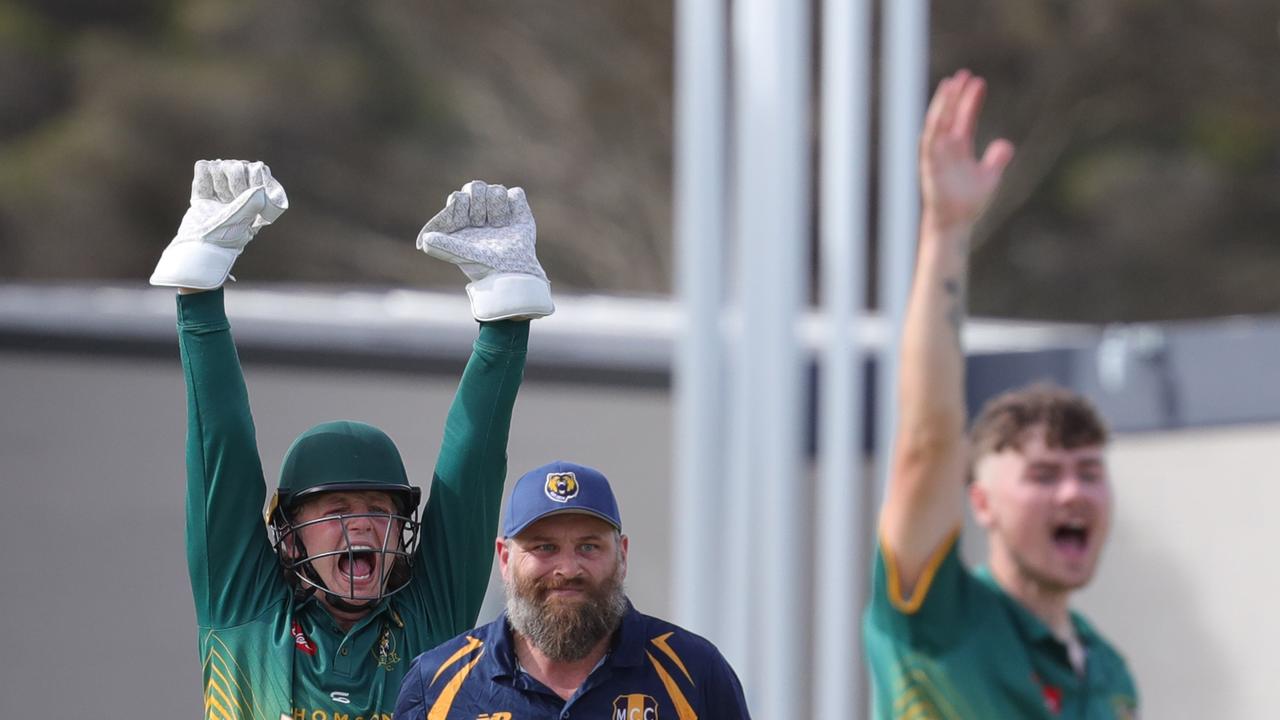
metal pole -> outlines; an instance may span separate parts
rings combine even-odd
[[[724,383],[723,340],[720,324],[726,219],[725,159],[726,117],[726,17],[722,0],[678,0],[676,24],[676,87],[675,108],[676,140],[674,194],[675,237],[677,258],[675,283],[683,314],[674,377],[675,415],[673,442],[676,474],[674,510],[675,534],[671,557],[675,571],[675,616],[680,624],[715,640],[718,631],[716,609],[722,579],[718,551],[724,531],[720,500],[724,495],[723,450]]]
[[[747,357],[756,351],[756,347],[747,343],[748,334],[743,329],[743,307],[745,303],[741,269],[745,253],[740,250],[738,254],[739,275],[728,343],[732,359],[729,363],[730,410],[727,416],[730,437],[725,451],[724,464],[728,471],[725,505],[729,527],[726,558],[727,579],[722,622],[723,643],[719,648],[738,673],[750,706],[756,708],[761,683],[768,680],[761,677],[758,636],[758,590],[754,582],[758,571],[759,515],[762,504],[759,498],[762,482],[760,476],[755,413],[759,412],[752,399],[757,376],[748,366]]]
[[[765,718],[809,717],[808,648],[809,529],[805,521],[810,489],[801,453],[802,419],[802,375],[798,320],[804,300],[809,238],[808,108],[810,99],[809,4],[806,0],[739,0],[735,6],[734,68],[739,127],[737,153],[737,230],[741,238],[744,354],[741,358],[750,393],[734,411],[745,415],[755,463],[749,469],[760,498],[761,520],[750,548],[759,558],[755,576],[761,621],[755,627],[759,673],[753,676],[754,715]]]
[[[867,0],[824,0],[823,23],[820,229],[822,300],[827,320],[827,340],[821,366],[819,405],[818,547],[843,551],[824,554],[830,560],[818,569],[816,606],[815,663],[814,717],[844,716],[851,709],[867,705],[861,646],[860,618],[866,595],[867,530],[862,520],[868,516],[861,501],[866,497],[862,467],[863,404],[862,351],[851,333],[862,309],[866,290],[868,217],[869,134],[871,19],[871,3]]]
[[[877,458],[878,466],[875,506],[879,507],[887,474],[887,463],[896,427],[897,368],[902,325],[914,262],[919,210],[917,167],[918,136],[923,123],[928,67],[928,4],[923,0],[895,0],[883,3],[883,68],[881,86],[880,226],[879,239],[880,252],[878,306],[891,338],[878,358],[877,387]]]

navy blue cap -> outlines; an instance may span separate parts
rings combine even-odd
[[[503,526],[504,537],[515,537],[531,524],[546,516],[563,513],[580,513],[598,517],[621,532],[621,521],[616,500],[606,477],[596,469],[564,461],[555,461],[527,472],[516,481],[508,506]]]

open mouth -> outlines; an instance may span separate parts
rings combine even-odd
[[[1089,528],[1083,521],[1073,521],[1057,525],[1054,529],[1052,537],[1055,546],[1060,550],[1073,554],[1081,554],[1088,548]]]
[[[371,548],[357,547],[338,556],[337,563],[338,570],[343,578],[350,578],[357,582],[368,580],[373,577],[376,566],[375,551]]]

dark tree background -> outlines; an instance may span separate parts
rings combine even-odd
[[[992,210],[974,258],[973,302],[975,313],[1099,321],[1179,318],[1280,311],[1280,73],[1280,5],[1254,0],[987,0],[975,3],[934,3],[934,70],[969,64],[993,80],[986,126],[1015,140],[1020,150]]]
[[[144,279],[185,209],[191,162],[204,156],[266,159],[289,191],[292,209],[236,266],[244,279],[456,287],[456,269],[421,258],[411,239],[450,191],[471,177],[526,186],[539,221],[539,253],[559,289],[665,294],[671,283],[670,201],[672,6],[670,0],[407,1],[289,0],[230,2],[221,0],[0,0],[0,279]],[[985,222],[974,257],[973,308],[977,314],[1091,321],[1162,319],[1280,311],[1280,246],[1272,230],[1280,219],[1280,8],[1263,0],[975,0],[934,3],[932,77],[964,65],[989,77],[992,89],[982,132],[1008,136],[1020,147],[1003,189]]]

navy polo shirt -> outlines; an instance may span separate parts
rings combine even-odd
[[[629,605],[608,654],[567,702],[519,668],[505,613],[495,621],[446,642],[416,658],[402,684],[394,716],[398,720],[453,720],[487,718],[494,720],[541,720],[581,718],[585,720],[732,720],[750,718],[740,683],[727,661],[710,642],[675,625],[640,613]]]

